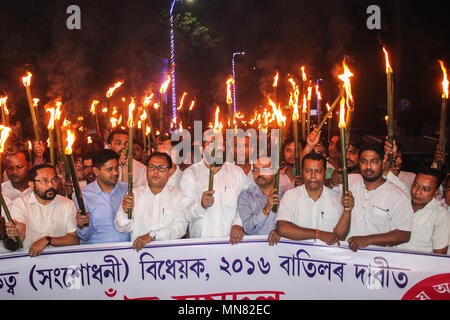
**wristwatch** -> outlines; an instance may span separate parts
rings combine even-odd
[[[45,237],[47,241],[47,246],[51,245],[51,243],[52,237],[48,236]]]

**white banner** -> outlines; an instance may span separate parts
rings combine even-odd
[[[378,247],[370,247],[354,253],[341,243],[341,247],[312,242],[298,242],[282,239],[278,245],[269,247],[264,236],[247,237],[238,245],[231,246],[226,239],[192,239],[152,243],[139,252],[132,250],[129,242],[104,245],[88,245],[46,249],[40,257],[30,258],[24,251],[0,255],[0,299],[114,299],[215,300],[272,299],[276,300],[311,299],[386,299],[390,300],[411,299],[450,299],[450,256],[397,251]]]

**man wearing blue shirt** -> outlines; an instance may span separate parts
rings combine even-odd
[[[82,193],[83,199],[88,213],[84,216],[77,213],[77,234],[81,240],[81,244],[88,244],[114,242],[126,242],[130,241],[130,235],[127,233],[120,233],[116,228],[114,222],[115,216],[127,191],[127,183],[119,182],[119,156],[115,151],[104,149],[96,152],[93,157],[93,171],[97,178],[95,181],[83,188]]]
[[[259,158],[253,166],[252,172],[254,180],[256,184],[247,189],[242,191],[239,196],[237,205],[237,209],[240,215],[245,233],[249,235],[269,235],[268,242],[271,246],[278,243],[280,237],[276,229],[275,213],[272,210],[273,206],[280,204],[280,196],[275,192],[274,185],[274,181],[275,173],[271,166],[270,158]]]

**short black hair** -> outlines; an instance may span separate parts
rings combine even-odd
[[[348,146],[352,146],[356,149],[360,149],[362,141],[361,137],[359,135],[355,134],[351,134],[349,140]]]
[[[147,165],[153,157],[161,157],[165,158],[167,163],[168,163],[169,168],[172,168],[173,163],[171,158],[168,154],[161,152],[155,152],[151,154],[147,161]]]
[[[324,171],[326,171],[327,162],[326,164],[326,158],[319,154],[314,152],[308,154],[303,157],[301,165],[302,169],[304,168],[304,164],[307,159],[312,160],[318,161],[322,161],[323,163]]]
[[[296,141],[295,140],[293,136],[288,136],[285,140],[283,146],[283,152],[287,146],[292,143]],[[304,139],[300,138],[299,139],[299,144],[303,150],[306,146],[306,141]]]
[[[35,166],[31,168],[28,174],[29,181],[33,181],[34,182],[37,176],[37,171],[43,169],[49,168],[54,170],[56,175],[56,171],[55,167],[49,164],[43,163],[45,164],[40,164]]]
[[[82,158],[83,160],[92,159],[93,159],[93,154],[94,156],[93,152],[88,152],[84,154]]]
[[[361,146],[359,150],[359,157],[361,157],[362,153],[366,151],[372,151],[376,152],[379,156],[382,161],[384,158],[384,147],[382,144],[378,143],[370,142],[371,143],[366,143]]]
[[[119,159],[119,155],[115,152],[111,150],[107,149],[100,149],[102,150],[98,150],[93,154],[92,158],[93,162],[93,166],[99,169],[107,162],[110,160],[114,159],[118,160]]]
[[[111,132],[110,133],[108,137],[108,139],[107,143],[110,144],[111,144],[114,137],[114,135],[119,134],[127,135],[128,137],[128,132],[125,130],[118,128],[120,129],[116,129]]]
[[[429,167],[423,167],[418,171],[416,176],[420,174],[436,177],[436,188],[437,190],[440,186],[442,181],[442,177],[441,172],[437,169]]]
[[[135,144],[139,145],[142,149],[144,149],[143,144],[143,142],[142,141],[138,139],[134,139],[133,141],[133,145]]]

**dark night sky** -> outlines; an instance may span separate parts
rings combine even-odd
[[[264,92],[269,89],[275,70],[279,70],[285,87],[288,73],[298,77],[299,66],[305,65],[313,79],[323,78],[322,85],[326,102],[333,100],[337,92],[336,67],[346,55],[355,77],[352,82],[356,103],[354,127],[362,131],[383,134],[385,130],[384,115],[386,88],[381,42],[385,44],[391,52],[396,79],[396,101],[407,98],[411,103],[411,111],[397,115],[401,124],[406,124],[410,135],[433,134],[439,118],[442,74],[436,59],[443,59],[449,67],[450,28],[448,22],[449,0],[420,1],[400,0],[371,1],[361,0],[292,0],[280,1],[258,0],[186,0],[176,6],[176,13],[183,15],[190,11],[204,29],[198,32],[181,25],[176,29],[177,51],[177,92],[180,97],[184,89],[196,96],[200,107],[195,116],[210,121],[215,103],[224,106],[224,85],[226,77],[231,73],[231,56],[234,51],[246,51],[246,55],[237,59],[239,106],[248,114],[265,101]],[[21,120],[28,116],[24,91],[20,78],[28,68],[34,73],[33,93],[45,102],[62,94],[66,106],[73,114],[87,112],[90,98],[103,95],[107,88],[120,78],[124,78],[126,83],[120,95],[141,95],[152,83],[156,67],[151,62],[151,55],[168,57],[169,41],[168,0],[135,1],[65,1],[3,0],[0,4],[2,15],[0,22],[0,90],[8,94],[10,108],[17,111],[16,118]],[[366,9],[371,3],[381,6],[382,30],[374,31],[366,29]],[[75,3],[81,7],[81,30],[71,31],[66,28],[66,7]]]

